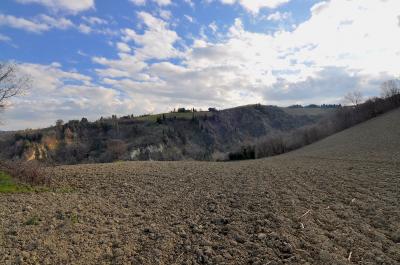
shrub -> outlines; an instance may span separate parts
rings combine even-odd
[[[39,224],[41,220],[38,216],[34,215],[36,216],[33,216],[27,220],[24,224],[29,226],[34,225],[39,225]]]
[[[22,162],[20,161],[11,161],[7,162],[0,162],[0,169],[10,175],[14,178],[23,183],[34,185],[50,185],[50,178],[48,177],[41,164],[35,161]]]
[[[250,145],[242,147],[240,150],[239,150],[235,152],[229,153],[229,160],[239,160],[254,159],[256,158],[255,153],[255,147],[251,145]]]

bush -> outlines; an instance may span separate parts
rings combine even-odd
[[[229,154],[229,160],[239,160],[254,159],[256,158],[255,153],[255,147],[251,145],[250,145],[243,147],[238,151],[230,153]]]
[[[0,162],[0,169],[10,175],[14,178],[23,183],[33,185],[50,185],[50,179],[45,172],[41,164],[35,161],[22,162],[20,161],[11,161],[7,162]]]

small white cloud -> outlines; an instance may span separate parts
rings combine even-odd
[[[108,21],[98,17],[90,16],[92,17],[87,17],[83,16],[82,19],[87,23],[91,25],[107,25],[108,23]]]
[[[89,26],[85,24],[80,24],[78,27],[78,29],[81,33],[88,34],[92,32],[92,28]]]
[[[49,30],[55,28],[64,30],[73,27],[74,25],[70,20],[62,17],[58,18],[51,17],[47,15],[39,15],[34,18],[30,19],[16,17],[11,15],[6,15],[0,14],[0,26],[6,26],[27,31],[35,33],[41,33]]]
[[[189,22],[193,23],[194,22],[194,18],[190,16],[185,14],[184,16]]]
[[[152,1],[154,2],[160,6],[166,6],[171,4],[172,3],[171,0],[150,0],[148,1]],[[136,5],[141,6],[145,5],[148,2],[145,0],[128,0],[131,2]]]
[[[81,56],[86,57],[89,55],[81,50],[79,50],[78,49],[77,54]]]
[[[73,27],[74,25],[69,19],[63,18],[55,18],[45,15],[39,15],[39,21],[46,24],[50,27],[61,29],[65,29]]]
[[[171,4],[171,0],[152,0],[155,2],[159,5],[162,6],[166,6]]]
[[[48,24],[32,21],[24,18],[20,18],[10,15],[4,15],[0,14],[0,26],[2,25],[11,27],[28,31],[36,33],[41,33],[41,32],[49,30],[50,28]]]
[[[127,44],[122,42],[118,42],[117,45],[117,49],[121,52],[127,53],[131,52],[131,48]]]
[[[6,42],[11,41],[11,38],[7,36],[0,33],[0,42]]]
[[[213,21],[213,22],[209,24],[209,28],[214,32],[212,33],[216,33],[218,29],[218,27],[215,21]]]
[[[254,14],[258,14],[260,10],[260,9],[265,8],[274,9],[280,6],[289,2],[291,1],[289,0],[219,0],[224,4],[233,4],[237,3],[244,7],[246,10]]]
[[[47,7],[48,8],[55,11],[61,11],[71,13],[77,13],[91,9],[95,7],[95,5],[94,0],[15,0],[18,2],[24,4],[33,3],[40,4]]]
[[[159,10],[159,16],[164,19],[167,20],[169,20],[172,16],[172,15],[171,11],[167,10]]]
[[[129,1],[133,3],[133,4],[141,6],[146,4],[146,0],[131,0]]]
[[[267,20],[274,21],[282,21],[287,19],[291,17],[291,13],[289,12],[281,12],[277,11],[277,12],[271,14],[267,16]]]

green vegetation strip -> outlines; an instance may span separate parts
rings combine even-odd
[[[205,116],[210,117],[214,115],[214,113],[207,111],[198,111],[196,112],[176,112],[166,113],[145,115],[133,118],[136,120],[141,121],[151,121],[156,122],[158,117],[159,118],[163,118],[163,116],[168,119],[172,118],[183,119],[190,119],[194,116],[198,118],[204,117]]]
[[[48,191],[49,189],[45,187],[33,187],[25,184],[21,184],[15,181],[10,175],[0,171],[0,193],[18,193],[35,192],[39,192]]]

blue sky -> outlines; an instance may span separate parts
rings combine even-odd
[[[396,0],[333,0],[329,1],[311,0],[126,0],[111,1],[101,0],[2,0],[0,4],[0,61],[15,61],[22,71],[32,77],[32,88],[27,94],[8,102],[8,108],[1,116],[3,121],[0,130],[44,127],[59,119],[69,120],[84,117],[94,120],[102,116],[164,112],[180,106],[201,108],[214,107],[223,108],[252,103],[259,103],[280,105],[318,103],[342,103],[344,94],[358,89],[367,97],[379,94],[379,85],[382,81],[399,76],[400,40],[400,2]]]

